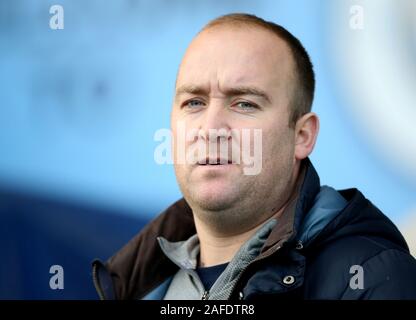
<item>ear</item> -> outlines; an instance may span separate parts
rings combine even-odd
[[[314,113],[310,112],[305,114],[296,122],[295,131],[295,160],[301,160],[309,156],[313,150],[318,135],[319,129],[319,117]]]

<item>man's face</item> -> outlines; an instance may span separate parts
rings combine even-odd
[[[208,221],[236,227],[243,227],[260,219],[278,208],[285,199],[293,174],[294,162],[294,130],[289,127],[290,100],[294,84],[293,75],[293,61],[288,47],[284,41],[268,31],[255,28],[238,28],[227,26],[219,26],[203,31],[193,40],[184,57],[179,70],[171,119],[171,124],[174,135],[174,155],[178,147],[177,126],[180,121],[185,125],[187,133],[192,129],[208,131],[210,129],[224,129],[228,131],[240,132],[244,129],[251,129],[251,152],[253,156],[253,129],[262,129],[262,158],[261,171],[255,175],[247,175],[244,171],[245,163],[216,165],[204,164],[179,164],[175,162],[175,171],[179,185],[185,198],[197,214],[201,211],[205,212],[200,218]],[[202,134],[192,140],[186,142],[186,151],[202,141],[209,145],[220,143],[220,139]],[[231,146],[236,136],[232,134],[226,138]],[[207,157],[210,161],[210,154],[207,150]]]

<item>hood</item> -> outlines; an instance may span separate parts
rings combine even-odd
[[[297,241],[301,243],[304,248],[312,246],[322,245],[340,238],[350,236],[369,236],[381,239],[393,246],[408,251],[408,246],[402,235],[392,221],[367,199],[363,195],[358,189],[348,189],[338,191],[331,187],[327,186],[322,186],[319,192],[316,196],[312,207],[309,212],[305,215],[298,231]]]
[[[403,251],[409,252],[408,246],[404,238],[398,229],[390,219],[385,215],[356,188],[336,191],[331,188],[331,193],[336,192],[345,199],[345,205],[343,209],[338,212],[331,211],[331,206],[328,207],[325,200],[326,196],[318,201],[324,203],[324,210],[330,218],[325,218],[323,213],[313,210],[305,218],[305,226],[310,224],[310,228],[304,227],[302,237],[306,240],[305,247],[311,246],[318,247],[345,237],[358,236],[364,236],[373,238],[387,246]]]

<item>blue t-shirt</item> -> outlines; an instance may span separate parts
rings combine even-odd
[[[217,279],[225,269],[227,267],[228,263],[223,263],[225,264],[215,265],[216,266],[197,268],[196,271],[197,273],[206,290],[210,290],[210,289]]]

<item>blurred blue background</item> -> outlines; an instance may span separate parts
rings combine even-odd
[[[321,183],[339,188],[357,187],[400,227],[414,251],[416,244],[416,131],[413,125],[416,119],[416,7],[414,1],[309,1],[208,1],[128,0],[108,2],[94,0],[38,1],[0,1],[0,248],[2,255],[0,266],[0,299],[97,299],[91,280],[90,262],[97,257],[105,260],[137,233],[146,222],[181,196],[171,165],[157,165],[152,156],[157,143],[153,138],[156,129],[169,128],[170,109],[177,69],[187,45],[203,25],[219,15],[234,12],[247,12],[281,24],[300,39],[310,54],[317,74],[317,89],[313,109],[321,118],[321,129],[317,144],[311,158],[321,177]],[[63,265],[65,278],[64,290],[51,290],[49,268],[54,264]],[[64,30],[53,30],[48,26],[52,15],[49,10],[56,3],[64,8]]]

